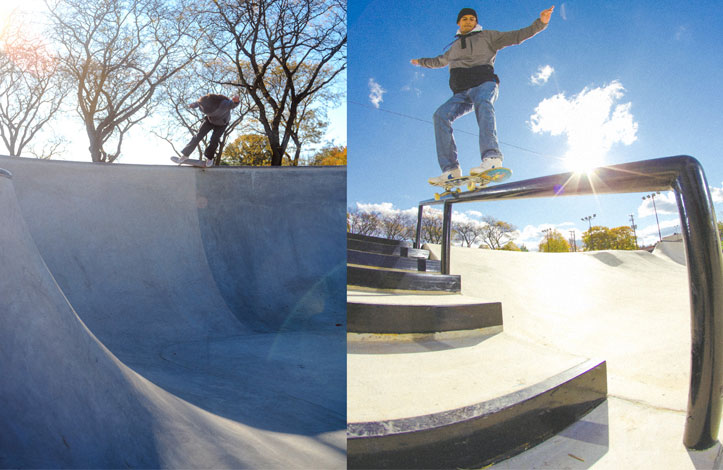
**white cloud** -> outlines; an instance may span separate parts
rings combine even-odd
[[[421,96],[422,90],[416,85],[420,80],[424,78],[424,72],[415,71],[413,76],[409,83],[405,84],[402,88],[402,91],[415,93],[417,97]]]
[[[386,215],[393,214],[399,212],[399,210],[395,208],[393,204],[388,202],[376,203],[361,203],[357,202],[356,204],[358,209],[363,212],[377,212],[381,214]]]
[[[538,67],[538,72],[530,77],[530,82],[536,85],[541,85],[547,83],[554,70],[553,66],[547,65]]]
[[[638,226],[636,232],[638,239],[638,244],[642,246],[647,246],[652,245],[659,241],[658,223],[652,223],[651,225],[647,225],[643,227]],[[670,235],[675,232],[680,232],[680,219],[671,219],[669,220],[660,220],[660,232],[663,237]]]
[[[370,78],[368,83],[370,91],[369,98],[373,105],[377,108],[379,108],[380,103],[383,102],[383,95],[387,91],[380,86],[374,79],[375,78]]]
[[[377,212],[385,216],[400,214],[411,216],[416,220],[418,213],[418,208],[414,207],[404,210],[396,208],[391,202],[373,203],[361,203],[357,202],[356,205],[358,210],[362,212]],[[433,208],[426,208],[424,213],[430,213],[435,214],[435,211],[441,215],[443,211]]]
[[[578,94],[568,99],[564,93],[560,93],[539,103],[530,119],[531,130],[535,133],[549,133],[554,136],[566,135],[568,147],[565,158],[571,169],[586,169],[602,165],[605,157],[613,144],[620,143],[630,146],[637,138],[636,134],[638,126],[631,113],[631,102],[615,104],[624,94],[624,88],[620,82],[614,81],[608,85],[597,88],[585,88]]]
[[[674,193],[670,191],[655,195],[655,206],[653,206],[653,198],[646,198],[641,201],[641,204],[638,208],[638,217],[642,218],[655,215],[655,211],[657,211],[658,215],[665,214],[678,214],[678,208]]]
[[[712,187],[709,188],[711,193],[712,198],[714,203],[722,203],[723,201],[723,184],[722,182],[722,187],[718,188]]]
[[[674,36],[676,41],[689,41],[692,37],[690,29],[687,25],[681,25],[676,28]]]

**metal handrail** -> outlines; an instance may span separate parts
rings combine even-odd
[[[598,168],[587,176],[574,173],[565,173],[493,186],[474,192],[448,195],[438,200],[427,200],[419,203],[415,248],[420,248],[423,211],[424,206],[443,204],[442,274],[450,274],[450,260],[452,206],[457,203],[512,199],[602,194],[612,194],[669,190],[674,191],[679,211],[687,261],[691,309],[691,374],[686,422],[683,443],[689,449],[707,449],[716,443],[721,419],[723,380],[720,367],[723,348],[723,259],[712,200],[702,167],[696,159],[689,156],[675,156]]]

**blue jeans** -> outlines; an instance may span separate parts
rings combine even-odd
[[[217,148],[222,137],[226,129],[226,126],[218,126],[211,123],[205,117],[202,124],[198,132],[181,152],[185,157],[189,157],[198,145],[209,132],[213,131],[208,147],[205,149],[204,156],[209,160],[214,159]]]
[[[452,123],[460,117],[470,112],[474,109],[479,128],[479,141],[480,155],[482,159],[489,157],[503,157],[498,145],[494,105],[498,96],[498,84],[492,80],[467,90],[455,94],[446,102],[440,106],[434,114],[434,124],[437,154],[440,167],[443,172],[458,168],[457,149],[453,134]]]

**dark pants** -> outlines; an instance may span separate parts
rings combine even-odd
[[[182,151],[182,154],[187,157],[193,152],[199,143],[209,132],[213,131],[211,137],[210,142],[203,155],[208,159],[211,160],[213,159],[219,143],[227,126],[217,126],[210,123],[207,118],[205,118],[202,125],[197,134],[186,146]]]

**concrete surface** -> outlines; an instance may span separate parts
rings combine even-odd
[[[446,340],[405,342],[348,342],[348,391],[347,418],[350,423],[407,418],[452,410],[494,399],[536,384],[585,362],[584,358],[545,348],[501,333],[495,335]]]
[[[609,399],[584,420],[570,427],[555,438],[495,466],[503,469],[572,468],[616,469],[623,468],[699,468],[722,468],[719,444],[704,452],[688,451],[682,444],[686,412],[690,372],[690,311],[687,270],[680,261],[680,244],[650,253],[611,251],[579,253],[520,253],[452,247],[451,272],[462,276],[462,295],[503,303],[504,334],[564,353],[599,358],[607,361]],[[440,257],[440,246],[430,245],[431,252]]]
[[[154,468],[345,468],[345,377],[345,169],[200,169],[188,168],[51,162],[0,157],[0,167],[12,172],[13,178],[0,178],[0,294],[2,309],[0,316],[0,424],[0,467]]]
[[[667,257],[679,264],[686,266],[687,264],[685,251],[683,241],[682,239],[678,240],[663,240],[655,245],[654,253]]]

